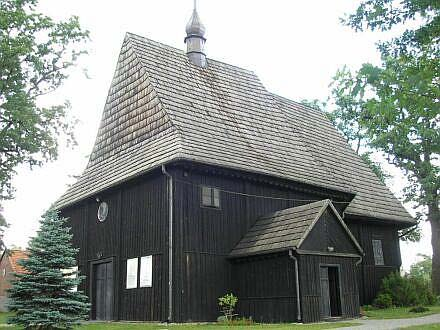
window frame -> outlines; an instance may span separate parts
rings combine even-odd
[[[200,206],[203,208],[219,210],[221,210],[221,191],[219,188],[211,186],[203,185],[201,185],[200,190]],[[210,204],[208,205],[204,203],[204,195],[205,197],[204,191],[205,189],[209,189],[210,195]],[[218,205],[215,204],[217,198],[218,204]]]
[[[383,251],[383,248],[382,239],[378,238],[372,238],[372,247],[374,263],[375,266],[385,266],[385,259]],[[376,254],[377,251],[380,246],[380,254]],[[377,242],[379,243],[374,243]]]

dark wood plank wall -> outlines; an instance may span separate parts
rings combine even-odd
[[[343,253],[358,254],[360,253],[332,211],[331,212],[328,208],[322,215],[301,246],[301,249],[307,250],[328,252],[328,247],[333,247],[335,252]]]
[[[197,321],[214,320],[219,316],[218,297],[233,290],[231,263],[226,256],[259,216],[277,210],[300,205],[306,203],[221,193],[221,209],[214,209],[200,207],[200,184],[248,194],[307,200],[317,200],[327,198],[318,190],[302,190],[304,186],[298,184],[296,189],[277,184],[277,179],[270,183],[234,175],[201,170],[197,168],[184,168],[180,166],[168,167],[175,179],[174,198],[174,229],[173,282],[174,288],[173,321]],[[157,171],[99,195],[100,199],[109,203],[109,217],[104,223],[98,223],[96,216],[98,203],[92,198],[63,210],[63,214],[71,218],[70,222],[74,236],[74,245],[80,248],[78,259],[80,270],[88,277],[81,287],[88,293],[90,286],[89,261],[110,257],[114,260],[116,290],[115,295],[114,319],[139,320],[165,320],[168,312],[167,296],[168,292],[168,202],[165,176]],[[362,301],[367,302],[376,292],[382,276],[400,265],[396,228],[365,225],[353,222],[350,227],[367,253],[365,260],[366,265],[359,273]],[[126,258],[153,254],[153,288],[125,289]],[[371,239],[373,234],[382,235],[386,267],[373,267]]]
[[[62,214],[70,219],[69,224],[74,235],[73,242],[74,246],[79,247],[78,262],[81,273],[88,276],[80,288],[90,296],[90,262],[99,262],[99,260],[112,260],[114,264],[115,291],[114,296],[114,314],[113,319],[136,320],[154,320],[163,321],[167,318],[168,272],[167,236],[168,230],[168,206],[166,180],[162,174],[155,173],[99,195],[100,200],[108,203],[109,211],[107,219],[101,223],[97,220],[96,214],[99,205],[93,197],[84,202],[64,210]],[[153,254],[153,284],[151,288],[126,289],[126,259]]]
[[[226,256],[254,223],[259,216],[278,210],[301,205],[308,202],[299,202],[243,196],[221,192],[221,209],[213,209],[201,207],[200,198],[200,185],[217,187],[223,190],[251,194],[293,199],[310,200],[324,199],[325,197],[309,192],[297,191],[284,187],[248,180],[238,177],[230,177],[176,167],[169,170],[175,178],[174,230],[176,234],[174,238],[174,286],[175,290],[174,309],[174,317],[176,321],[197,321],[214,320],[219,316],[218,297],[232,291],[231,272],[231,265]]]
[[[282,254],[262,256],[236,260],[233,263],[233,292],[237,295],[239,299],[237,311],[239,315],[247,317],[252,317],[255,321],[271,323],[278,322],[297,322],[297,296],[296,291],[295,268],[293,260],[288,257],[287,253]]]
[[[321,264],[340,265],[340,278],[339,280],[342,293],[341,298],[342,316],[349,318],[359,316],[359,294],[358,292],[355,263],[357,258],[351,258],[328,256],[300,255],[299,260],[299,268],[301,305],[303,322],[317,322],[321,320],[320,309],[320,273],[319,268]]]
[[[399,271],[401,264],[401,260],[399,242],[397,227],[375,224],[360,220],[347,219],[348,225],[351,231],[358,241],[364,250],[365,255],[362,263],[358,270],[358,277],[360,292],[360,301],[361,305],[371,304],[380,288],[382,279],[391,272],[395,271]],[[380,239],[382,242],[382,246],[384,258],[384,266],[375,266],[372,242],[373,239]]]

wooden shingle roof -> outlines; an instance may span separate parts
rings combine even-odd
[[[272,94],[267,91],[253,72],[210,59],[207,68],[201,68],[190,63],[184,51],[132,34],[127,34],[122,47],[92,154],[83,174],[56,203],[56,208],[62,208],[171,161],[186,160],[274,176],[334,190],[355,193],[356,197],[346,210],[347,213],[409,223],[414,221],[400,203],[345,142],[324,115],[318,111]]]
[[[259,218],[256,222],[230,253],[229,257],[239,257],[277,252],[292,249],[299,249],[310,232],[325,210],[330,207],[340,223],[356,247],[361,256],[363,251],[340,217],[330,200],[323,200],[317,202],[278,211]]]
[[[5,250],[3,253],[1,258],[7,258],[11,266],[12,272],[14,273],[21,274],[26,272],[26,271],[19,263],[20,260],[23,260],[28,258],[28,253],[25,251],[18,249],[13,249],[9,250]]]

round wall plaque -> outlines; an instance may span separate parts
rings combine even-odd
[[[101,202],[98,209],[97,216],[98,220],[101,222],[105,221],[108,215],[108,204],[105,202]]]

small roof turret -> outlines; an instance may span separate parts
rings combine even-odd
[[[201,21],[199,16],[197,12],[196,0],[194,0],[194,8],[191,17],[186,26],[186,33],[187,35],[184,41],[187,45],[187,55],[190,61],[194,64],[198,66],[203,68],[207,66],[206,56],[204,52],[204,45],[207,39],[204,37],[205,31],[205,27]]]

